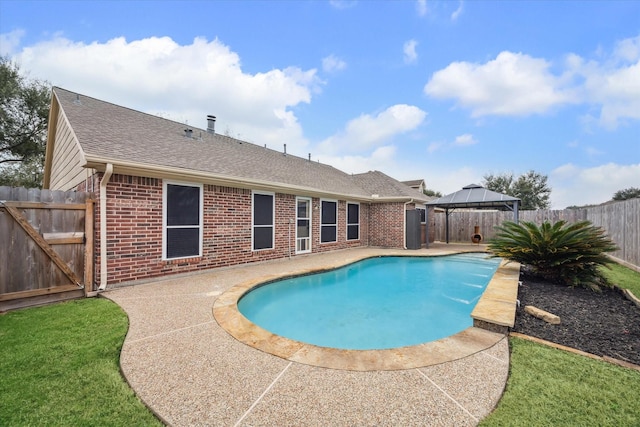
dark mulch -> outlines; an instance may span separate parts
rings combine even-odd
[[[613,289],[604,289],[601,294],[585,288],[573,288],[555,284],[523,274],[521,276],[522,284],[519,289],[520,306],[517,310],[514,331],[601,356],[607,356],[640,365],[640,309],[617,290]],[[557,315],[561,318],[561,325],[551,325],[524,312],[525,305],[531,305]]]

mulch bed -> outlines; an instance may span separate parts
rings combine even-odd
[[[619,291],[614,289],[603,289],[601,293],[582,288],[573,288],[548,282],[521,274],[522,284],[519,288],[519,296],[520,306],[517,310],[515,324],[513,331],[539,338],[600,356],[606,356],[640,365],[640,309]],[[531,305],[559,316],[562,324],[552,325],[524,312],[525,305]]]

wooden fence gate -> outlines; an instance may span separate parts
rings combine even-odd
[[[0,311],[37,305],[85,296],[93,292],[93,201],[87,192],[67,192],[7,187],[0,187]]]

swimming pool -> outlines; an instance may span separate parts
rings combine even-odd
[[[277,335],[318,346],[354,350],[387,349],[414,345],[440,339],[460,332],[472,325],[471,312],[499,265],[501,259],[488,259],[486,254],[459,254],[440,257],[381,257],[368,259],[326,272],[281,280],[258,287],[243,295],[238,302],[238,310],[252,322]]]

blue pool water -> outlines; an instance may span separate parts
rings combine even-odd
[[[368,259],[331,271],[286,279],[261,286],[244,295],[237,304],[240,312],[252,322],[277,335],[320,346],[354,350],[383,349],[414,345],[436,340],[458,333],[472,325],[471,312],[500,263],[500,259],[488,259],[485,254],[460,254],[442,257],[384,257]]]

